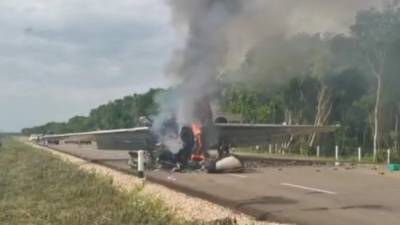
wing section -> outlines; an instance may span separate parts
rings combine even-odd
[[[95,142],[97,144],[97,148],[103,150],[135,150],[150,149],[154,145],[156,141],[149,128],[147,127],[136,127],[138,128],[122,129],[110,130],[106,130],[87,132],[75,133],[71,133],[56,135],[49,135],[43,136],[43,139],[50,143],[55,143],[59,142],[68,144],[69,143],[91,143]]]
[[[262,145],[270,144],[272,140],[288,138],[292,135],[308,135],[314,132],[321,133],[325,133],[334,132],[340,126],[324,126],[302,125],[296,125],[254,124],[241,124],[223,123],[219,123],[215,125],[220,141],[221,140],[228,143],[234,144],[232,145],[237,146]]]

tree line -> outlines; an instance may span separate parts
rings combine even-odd
[[[371,9],[358,12],[348,34],[299,34],[291,38],[275,37],[267,40],[249,51],[243,64],[238,71],[229,72],[225,77],[234,76],[238,74],[246,74],[245,86],[241,80],[236,84],[232,85],[226,93],[225,105],[229,110],[243,114],[246,120],[253,122],[282,122],[298,124],[310,123],[315,125],[340,124],[340,128],[336,135],[336,141],[345,148],[360,146],[372,150],[373,158],[376,159],[380,150],[387,148],[398,148],[398,134],[400,106],[399,102],[400,66],[399,62],[400,50],[400,9],[398,1],[389,2],[381,9]],[[314,134],[307,140],[309,147],[313,147],[318,141],[318,136]]]
[[[55,134],[66,133],[81,132],[97,130],[117,129],[124,128],[130,128],[136,126],[140,116],[157,114],[157,105],[154,100],[157,94],[165,90],[159,89],[152,89],[143,94],[135,94],[119,99],[115,100],[91,110],[88,116],[74,116],[66,122],[50,122],[44,125],[29,128],[25,128],[21,131],[25,134]]]

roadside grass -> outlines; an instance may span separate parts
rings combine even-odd
[[[179,225],[188,224],[192,225],[205,224],[222,224],[226,225],[235,224],[232,220],[217,221],[212,223],[204,223],[200,221],[189,222],[179,219],[169,211],[160,200],[141,194],[139,189],[129,192],[122,191],[113,186],[112,178],[94,173],[80,170],[77,165],[63,161],[49,153],[41,151],[11,139],[6,139],[0,149],[0,225],[18,225],[22,224],[31,225],[120,225]]]

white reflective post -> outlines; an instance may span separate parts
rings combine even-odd
[[[335,166],[340,166],[339,157],[339,146],[336,145],[335,148]]]
[[[272,154],[272,144],[269,144],[269,154]]]
[[[144,176],[144,160],[145,162],[144,156],[144,152],[143,150],[139,150],[138,153],[138,176],[141,178],[145,177]]]
[[[391,151],[389,148],[387,151],[387,164],[390,164],[391,162]]]
[[[361,162],[362,158],[362,150],[360,146],[358,149],[358,161]]]
[[[335,148],[335,160],[338,161],[339,159],[339,146],[336,145]]]
[[[320,156],[320,146],[318,145],[316,149],[316,155],[318,159]]]

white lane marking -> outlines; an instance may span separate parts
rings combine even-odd
[[[241,178],[246,178],[248,177],[244,175],[234,174],[228,174],[231,176]]]
[[[332,195],[336,195],[338,193],[331,191],[325,190],[316,188],[308,187],[300,185],[293,184],[287,183],[281,183],[281,185],[290,187],[297,188],[305,190],[313,191],[323,193]]]

